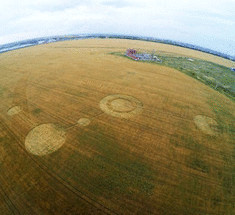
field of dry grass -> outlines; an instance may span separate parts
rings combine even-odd
[[[119,52],[129,48],[156,49],[165,53],[187,56],[206,60],[226,66],[234,66],[234,62],[200,52],[173,46],[140,41],[95,39],[88,40],[59,42],[12,51],[0,55],[0,214],[158,214],[181,215],[196,214],[233,214],[235,209],[234,200],[234,160],[235,156],[234,135],[235,106],[233,102],[223,95],[194,79],[174,69],[158,65],[137,62],[109,54],[111,52]],[[40,143],[46,143],[45,147]]]

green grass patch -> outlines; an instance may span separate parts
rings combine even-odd
[[[6,88],[1,86],[0,84],[0,97],[2,97],[4,92],[5,92]]]
[[[115,132],[110,128],[94,125],[90,125],[88,130],[84,132],[80,130],[76,138],[79,143],[77,146],[82,152],[81,153],[77,152],[71,153],[69,162],[73,160],[77,162],[66,163],[66,165],[71,166],[72,172],[69,169],[63,170],[64,177],[77,182],[79,186],[98,196],[121,196],[119,195],[128,196],[138,196],[138,194],[148,196],[153,193],[155,185],[155,174],[152,170],[150,164],[144,159],[141,156],[131,152],[120,144],[115,138]],[[86,155],[93,151],[91,157]],[[74,174],[75,172],[79,174]]]
[[[206,162],[199,158],[195,156],[190,162],[189,165],[192,169],[198,170],[202,172],[207,173],[209,172],[209,167],[206,163]]]
[[[37,115],[41,113],[43,111],[39,108],[35,108],[32,112],[33,114]]]
[[[228,152],[221,151],[220,154],[224,162],[223,168],[219,173],[219,178],[223,187],[223,194],[227,201],[234,205],[234,199],[235,175],[235,147],[234,142],[235,126],[234,121],[235,123],[235,118],[232,112],[233,110],[234,109],[229,109],[226,104],[225,104],[217,98],[215,97],[208,97],[208,103],[210,106],[216,117],[216,120],[220,126],[220,129],[222,133],[226,133],[227,137],[223,141],[231,147],[231,150]],[[230,209],[228,209],[228,214],[230,214]]]
[[[219,125],[219,127],[218,128],[222,131],[220,132],[225,132],[233,136],[235,131],[235,123],[234,125],[235,118],[233,114],[232,115],[232,110],[229,110],[224,103],[218,100],[217,98],[213,97],[209,97],[208,99],[208,103],[215,114],[216,116],[216,120]]]
[[[204,145],[197,142],[197,141],[194,137],[190,136],[175,134],[173,135],[171,135],[170,143],[177,147],[181,147],[192,150],[192,151],[197,152],[205,151],[206,149]]]
[[[151,194],[154,187],[153,175],[150,167],[137,155],[132,154],[131,152],[127,151],[120,146],[113,138],[106,136],[106,132],[102,131],[100,128],[96,127],[96,136],[94,140],[90,138],[92,135],[88,133],[84,133],[78,137],[81,144],[85,147],[91,147],[99,153],[91,159],[86,160],[84,164],[87,171],[94,171],[94,164],[101,174],[97,175],[94,174],[93,178],[91,178],[92,182],[98,187],[97,191],[106,192],[116,190],[120,193],[130,193],[134,190],[138,190],[142,193]]]

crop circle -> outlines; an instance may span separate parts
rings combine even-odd
[[[85,118],[80,118],[77,122],[79,125],[84,126],[84,127],[89,125],[91,121],[89,120],[91,119]]]
[[[216,134],[218,131],[218,123],[213,119],[209,117],[201,115],[198,115],[194,117],[194,122],[197,127],[204,133],[210,135],[216,135]]]
[[[112,116],[120,118],[129,118],[133,116],[141,113],[143,109],[143,104],[137,99],[132,96],[126,95],[117,94],[113,95],[110,95],[104,98],[100,101],[100,107],[103,112]]]
[[[43,124],[36,127],[31,130],[28,134],[25,140],[25,147],[27,151],[35,155],[41,156],[49,154],[59,149],[64,144],[65,140],[65,131],[61,128],[53,124],[49,123],[47,124]]]
[[[22,108],[19,106],[15,106],[11,108],[10,108],[7,113],[10,117],[11,116],[18,114],[22,111]]]

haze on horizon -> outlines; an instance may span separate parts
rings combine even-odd
[[[235,8],[235,0],[201,0],[197,1],[187,0],[149,0],[145,1],[137,0],[83,0],[79,1],[75,0],[10,0],[6,1],[2,1],[0,7],[0,44],[23,40],[37,37],[72,34],[97,33],[120,34],[157,37],[155,38],[168,39],[197,45],[227,54],[235,56],[235,18],[234,14]]]

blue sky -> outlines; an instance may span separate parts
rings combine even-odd
[[[86,33],[106,33],[151,36],[164,39],[170,39],[195,44],[235,56],[235,0],[144,0],[65,0],[7,0],[0,3],[0,44],[32,38],[45,36]]]

